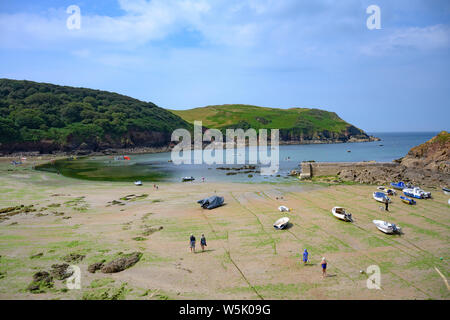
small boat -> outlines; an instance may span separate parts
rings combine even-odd
[[[136,181],[133,183],[137,186],[142,186],[142,181]]]
[[[430,198],[431,196],[431,192],[426,192],[418,187],[413,187],[415,188],[407,188],[403,189],[403,192],[405,196],[411,197],[419,199]]]
[[[385,186],[378,186],[377,189],[388,194],[389,195],[396,195],[396,191],[392,189],[384,187]]]
[[[273,225],[275,229],[285,229],[289,221],[289,219],[288,217],[285,217],[278,219]]]
[[[210,197],[196,201],[199,203],[203,209],[209,209],[209,210],[222,206],[224,203],[224,197],[214,196],[212,196]]]
[[[402,190],[407,187],[405,183],[401,181],[397,183],[393,182],[391,182],[390,185],[394,188],[400,190]]]
[[[381,192],[373,192],[373,197],[376,201],[384,203],[388,202],[389,204],[391,201],[391,200],[385,193]]]
[[[290,212],[290,208],[289,208],[285,206],[279,206],[279,208],[278,208],[280,212]]]
[[[450,188],[444,187],[442,189],[445,194],[450,194]]]
[[[351,213],[347,213],[345,209],[341,207],[333,207],[332,210],[331,209],[333,215],[337,218],[344,221],[353,222]]]
[[[191,176],[189,177],[184,177],[182,178],[182,182],[191,181],[195,180],[195,178]]]
[[[400,232],[401,228],[397,226],[396,225],[385,221],[379,220],[373,220],[373,222],[379,230],[387,234],[391,234],[398,233]]]
[[[416,203],[416,201],[412,199],[408,198],[404,196],[400,196],[400,198],[402,201],[403,202],[410,205],[415,205]]]

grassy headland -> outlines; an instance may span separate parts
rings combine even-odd
[[[306,143],[309,141],[318,140],[336,142],[345,142],[354,140],[369,141],[370,137],[365,132],[341,119],[336,113],[318,109],[302,108],[279,109],[246,105],[232,104],[234,105],[226,105],[210,106],[185,110],[169,110],[192,124],[196,120],[201,120],[204,127],[224,130],[228,128],[241,128],[245,130],[251,128],[256,130],[263,129],[280,129],[280,140],[287,142],[294,142],[294,141]]]

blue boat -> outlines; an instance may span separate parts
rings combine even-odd
[[[412,199],[408,198],[404,196],[400,196],[401,200],[405,203],[411,205],[415,205],[416,203],[416,201]]]
[[[406,186],[404,182],[401,181],[397,183],[393,182],[390,183],[390,184],[393,188],[401,190],[405,188],[406,188]]]

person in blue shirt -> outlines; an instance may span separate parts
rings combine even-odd
[[[307,250],[306,248],[303,253],[303,261],[305,266],[308,261],[308,254],[309,254]]]
[[[195,247],[196,239],[194,235],[192,233],[190,236],[190,246],[191,252],[194,252],[195,254]]]
[[[328,275],[326,275],[327,262],[325,258],[326,257],[323,257],[321,263],[322,271],[323,272],[322,275],[324,278]]]
[[[202,251],[204,251],[204,247],[208,245],[206,243],[206,239],[204,235],[205,234],[202,234],[200,243],[201,245]]]

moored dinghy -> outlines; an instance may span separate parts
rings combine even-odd
[[[347,213],[345,209],[341,207],[333,207],[332,210],[331,209],[333,215],[337,218],[344,221],[353,222],[351,213]]]
[[[288,217],[284,217],[279,219],[273,224],[273,225],[275,229],[285,229],[288,224],[289,220],[289,218]]]
[[[387,234],[401,233],[400,232],[401,228],[400,227],[395,225],[395,224],[380,220],[373,220],[373,222],[379,230]]]
[[[373,197],[376,201],[384,203],[388,202],[389,203],[391,202],[390,198],[386,196],[387,195],[381,192],[374,192],[373,195]]]
[[[404,196],[400,196],[400,198],[402,201],[403,202],[410,205],[415,205],[416,203],[416,201],[412,199],[408,198]]]

